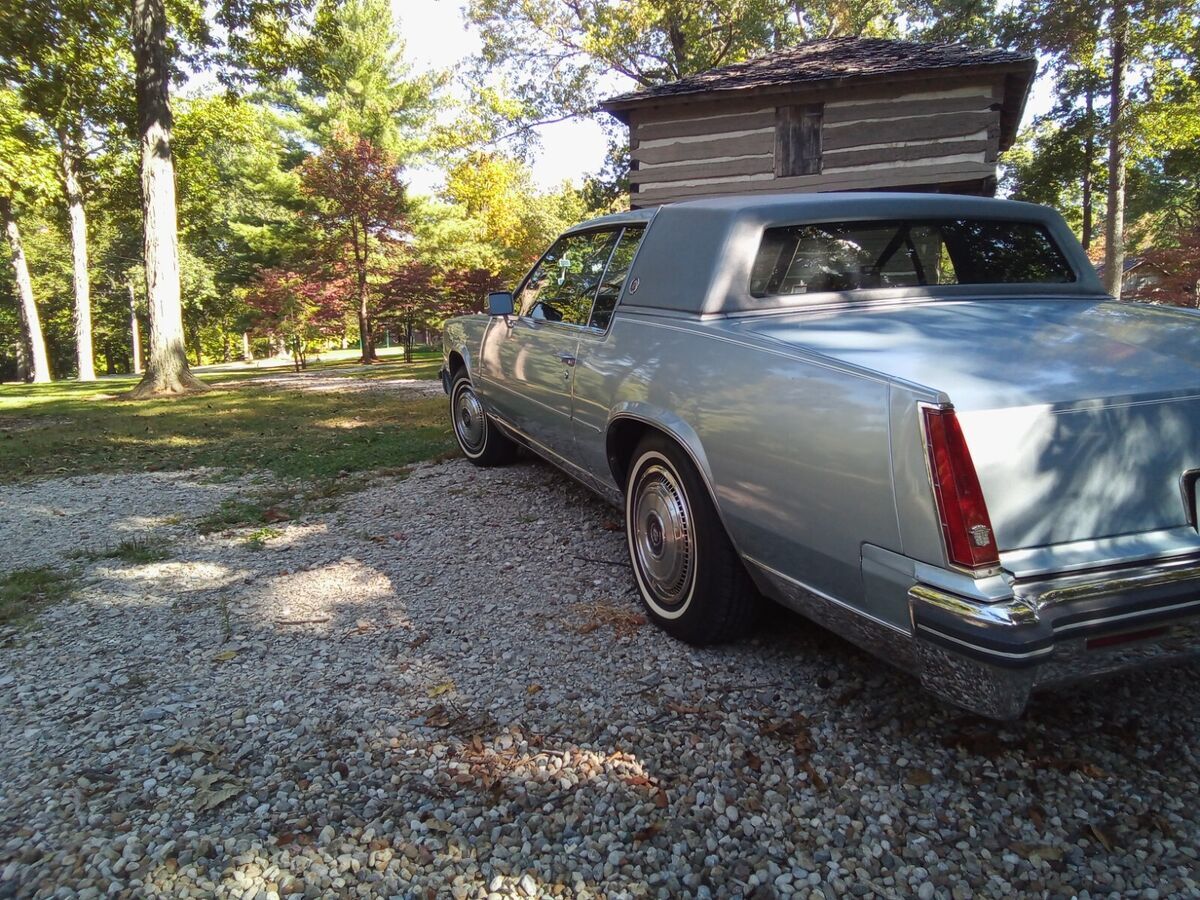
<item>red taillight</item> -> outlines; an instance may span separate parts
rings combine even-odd
[[[971,457],[953,409],[925,408],[924,417],[927,452],[933,479],[933,486],[946,548],[950,561],[960,567],[975,570],[997,567],[999,563],[998,550],[985,502]]]

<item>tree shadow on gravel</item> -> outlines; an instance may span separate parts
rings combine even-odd
[[[1198,675],[1196,667],[1155,672],[1039,697],[1019,723],[993,723],[956,712],[923,692],[916,681],[779,607],[751,639],[725,648],[690,648],[631,618],[589,619],[596,606],[639,613],[612,510],[546,466],[530,463],[484,473],[452,462],[367,490],[352,502],[377,514],[279,524],[282,535],[251,551],[239,533],[179,547],[173,563],[222,566],[205,588],[173,584],[154,601],[144,577],[125,577],[126,594],[77,603],[76,616],[97,632],[86,652],[61,629],[48,630],[0,666],[47,693],[36,703],[0,685],[0,712],[13,726],[0,739],[9,766],[4,791],[12,806],[0,816],[0,870],[20,894],[94,878],[137,893],[227,892],[234,887],[328,895],[365,883],[375,895],[446,896],[457,877],[464,897],[524,885],[526,893],[616,892],[651,881],[676,897],[706,885],[718,896],[752,895],[757,871],[823,873],[830,856],[886,841],[891,849],[829,879],[832,890],[906,894],[929,849],[967,842],[997,850],[953,875],[975,891],[997,890],[995,877],[1021,891],[1034,875],[1051,893],[1086,875],[1116,847],[1140,847],[1140,870],[1166,874],[1189,862],[1176,847],[1196,844],[1195,821],[1180,817],[1196,802],[1194,740],[1200,697],[1180,689]],[[98,875],[80,861],[127,843],[136,834],[145,857]],[[1028,858],[1031,846],[1057,858],[1026,871],[1001,861],[1006,852]],[[87,711],[67,711],[63,699],[74,689],[92,691]],[[448,515],[462,539],[444,540]]]

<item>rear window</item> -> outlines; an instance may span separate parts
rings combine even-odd
[[[1065,283],[1074,282],[1076,275],[1046,229],[1040,223],[999,220],[958,219],[930,221],[880,221],[810,224],[767,229],[752,269],[750,292],[755,297],[931,285]]]

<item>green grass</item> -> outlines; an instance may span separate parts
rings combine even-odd
[[[66,599],[74,591],[74,577],[69,573],[47,567],[11,571],[0,578],[0,625],[20,625],[30,620],[40,609]]]
[[[263,526],[250,533],[245,539],[245,543],[248,548],[255,551],[264,549],[268,541],[280,536],[284,533],[278,529],[268,526]]]
[[[169,558],[172,554],[169,542],[151,538],[133,538],[122,541],[114,546],[103,549],[78,551],[73,556],[94,561],[102,559],[115,559],[130,563],[139,564],[161,561]]]
[[[361,485],[358,473],[401,468],[414,462],[445,455],[454,448],[442,396],[413,398],[397,392],[325,393],[255,386],[252,379],[288,369],[205,373],[208,382],[237,380],[236,384],[180,399],[130,402],[113,398],[134,384],[134,379],[105,379],[98,382],[0,386],[0,482],[69,474],[181,470],[204,466],[223,467],[232,476],[265,469],[282,479],[318,482],[327,496]],[[330,375],[347,368],[346,377],[435,377],[439,363],[434,353],[424,350],[408,365],[391,356],[377,366],[357,371],[354,359],[315,363]],[[225,511],[240,524],[266,524],[247,509]],[[262,503],[251,504],[262,515]]]

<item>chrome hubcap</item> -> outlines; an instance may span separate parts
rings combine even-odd
[[[660,465],[652,465],[643,472],[635,494],[632,520],[634,527],[633,543],[637,565],[648,587],[663,606],[677,605],[687,600],[694,576],[696,552],[692,518],[686,496],[674,473]]]
[[[482,448],[485,437],[485,419],[482,405],[469,386],[463,385],[455,395],[453,414],[454,427],[457,437],[465,449],[471,453],[478,453]]]

